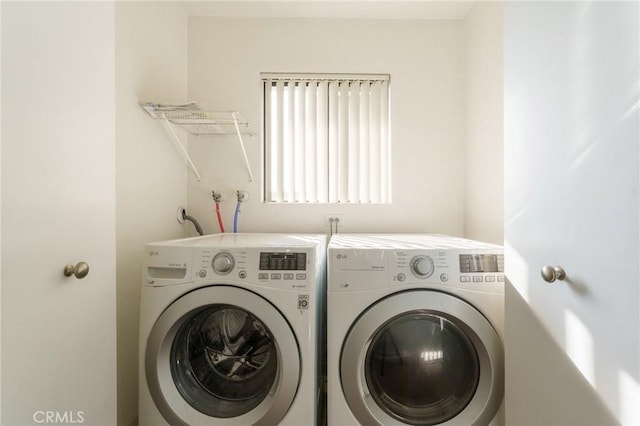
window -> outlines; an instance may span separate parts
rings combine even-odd
[[[264,197],[266,202],[317,203],[390,203],[389,75],[273,74],[262,74],[263,89],[264,137]]]

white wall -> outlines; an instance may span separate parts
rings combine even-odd
[[[138,104],[143,101],[174,103],[185,101],[187,86],[187,17],[180,4],[172,2],[115,2],[116,38],[116,86],[117,268],[118,389],[118,425],[127,425],[135,423],[137,415],[139,289],[142,273],[144,243],[182,237],[186,229],[175,220],[178,206],[186,206],[186,168],[171,141],[160,127]]]
[[[465,176],[464,231],[465,237],[503,245],[503,3],[500,1],[476,2],[463,21],[465,70]]]
[[[189,210],[200,219],[206,233],[217,232],[211,197],[212,188],[227,196],[223,206],[226,228],[231,227],[236,189],[249,191],[250,199],[243,207],[239,223],[239,231],[327,232],[323,216],[336,213],[344,215],[341,230],[347,232],[434,232],[463,235],[464,179],[464,112],[463,45],[461,37],[461,21],[310,19],[261,19],[192,17],[189,21],[189,97],[213,110],[238,110],[247,118],[258,135],[246,140],[248,155],[256,177],[253,183],[248,182],[239,148],[233,137],[190,138],[189,149],[203,176],[203,183],[196,183],[192,173],[189,178]],[[261,203],[261,99],[260,72],[302,72],[387,73],[391,75],[392,205],[270,205]]]

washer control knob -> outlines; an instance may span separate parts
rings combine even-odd
[[[233,257],[230,253],[224,252],[220,252],[213,257],[212,263],[212,267],[215,273],[221,275],[225,275],[231,272],[235,265],[235,261]]]
[[[417,278],[424,279],[429,278],[433,274],[434,270],[434,263],[431,257],[424,255],[419,255],[412,258],[410,262],[410,267],[412,272]]]

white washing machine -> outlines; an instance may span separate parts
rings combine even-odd
[[[214,235],[148,244],[141,295],[139,378],[139,425],[190,425],[197,426],[220,425],[312,425],[316,422],[318,406],[319,333],[324,295],[326,240],[323,235],[233,234]]]
[[[453,237],[430,235],[340,235],[332,237],[328,247],[327,260],[328,269],[327,322],[328,426],[391,425],[502,426],[504,422],[504,354],[502,341],[504,325],[504,260],[502,247]]]

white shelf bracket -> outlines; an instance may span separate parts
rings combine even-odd
[[[194,173],[196,178],[197,182],[201,182],[201,176],[192,160],[191,159],[185,147],[178,136],[175,131],[172,123],[165,117],[161,119],[161,121],[165,130],[178,148],[189,165]]]
[[[253,176],[251,167],[249,162],[244,143],[241,132],[239,127],[238,122],[237,114],[233,113],[233,122],[239,142],[242,151],[245,164],[248,174],[249,178],[249,182],[253,182]]]

